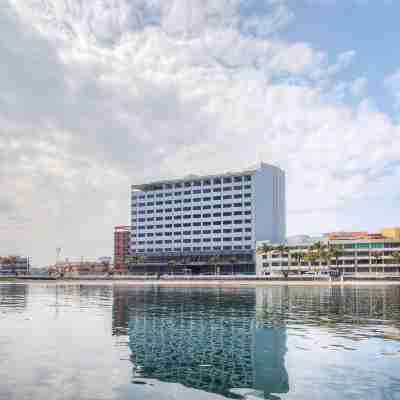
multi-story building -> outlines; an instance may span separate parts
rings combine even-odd
[[[127,273],[127,258],[130,253],[130,244],[131,226],[116,226],[114,229],[114,268],[115,272],[120,273]]]
[[[15,256],[8,256],[6,257],[0,257],[0,274],[7,275],[29,274],[30,269],[29,257]]]
[[[312,270],[324,271],[333,269],[338,271],[342,274],[373,274],[400,275],[400,237],[398,237],[399,227],[390,229],[384,229],[379,233],[357,232],[342,232],[326,234],[320,238],[313,238],[313,241],[305,241],[301,243],[289,245],[284,248],[278,246],[266,254],[257,254],[257,269],[267,274],[279,274],[283,271],[298,274],[308,272]],[[329,249],[335,249],[338,253],[328,261],[326,257],[318,257],[316,253],[316,259],[311,262],[306,257],[312,250],[313,243],[319,242],[326,247],[325,251]]]
[[[286,230],[285,185],[285,172],[277,167],[263,163],[252,169],[207,176],[195,176],[191,175],[181,179],[167,180],[132,186],[131,202],[131,254],[144,256],[158,264],[166,263],[173,258],[184,258],[198,256],[200,264],[206,267],[206,256],[217,256],[236,255],[243,265],[232,266],[232,272],[255,273],[254,258],[257,241],[268,240],[274,243],[280,243],[285,240]]]

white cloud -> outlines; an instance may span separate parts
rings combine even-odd
[[[328,54],[315,50],[309,43],[288,43],[263,32],[242,30],[247,20],[240,12],[240,0],[197,1],[113,0],[82,2],[75,0],[12,0],[13,6],[0,8],[0,53],[6,62],[0,63],[0,122],[0,180],[8,195],[0,195],[6,205],[2,215],[19,218],[25,228],[22,237],[11,219],[4,224],[0,233],[10,251],[30,251],[37,262],[50,262],[56,246],[62,246],[67,256],[98,256],[111,252],[113,225],[128,223],[130,183],[191,172],[211,172],[248,166],[258,159],[278,163],[287,170],[289,185],[289,232],[330,230],[335,221],[335,210],[354,201],[366,201],[374,192],[376,177],[387,172],[388,165],[399,159],[399,127],[364,100],[355,108],[331,100],[329,86],[335,83],[337,75],[350,64],[355,55],[353,51],[342,53],[334,64],[328,64]],[[279,17],[281,2],[269,2],[270,14],[251,16],[250,27]],[[305,210],[333,210],[330,216],[313,220],[314,226],[308,230],[311,214]],[[353,82],[351,91],[360,94],[365,83]],[[385,177],[388,184],[396,178]],[[392,196],[389,189],[381,195]]]
[[[400,110],[400,69],[394,73],[386,78],[384,82],[385,87],[389,90],[394,99],[394,107]]]

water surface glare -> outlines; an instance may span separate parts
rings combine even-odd
[[[251,399],[375,399],[400,400],[400,286],[293,287],[281,286],[261,288],[191,288],[143,287],[117,284],[37,283],[27,284],[0,283],[0,400],[46,399],[103,400],[152,399],[213,400],[228,398]]]

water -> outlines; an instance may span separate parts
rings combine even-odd
[[[0,284],[0,399],[88,399],[180,399],[210,400],[228,398],[259,399],[400,399],[400,286],[317,287],[219,288],[178,288],[140,287],[105,284],[35,284]]]

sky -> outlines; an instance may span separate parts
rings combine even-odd
[[[2,0],[0,11],[0,253],[29,254],[34,266],[44,266],[56,261],[56,247],[61,247],[61,257],[92,259],[112,254],[114,225],[129,225],[130,185],[157,179],[182,176],[190,173],[207,174],[242,169],[261,161],[278,165],[287,172],[287,234],[316,234],[338,230],[378,230],[384,227],[400,225],[400,54],[398,50],[400,2],[393,0],[9,0]]]

